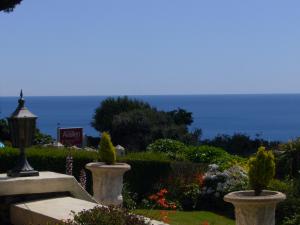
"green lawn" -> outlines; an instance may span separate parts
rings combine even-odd
[[[169,224],[174,225],[235,225],[235,224],[234,220],[229,219],[223,216],[218,215],[214,213],[205,211],[193,211],[189,212],[183,211],[165,211],[163,212],[168,212],[167,214],[169,222]],[[149,210],[139,209],[134,211],[134,213],[146,216],[156,220],[162,220],[162,216],[166,215],[166,213],[163,213],[162,210]],[[209,223],[204,223],[207,222]]]

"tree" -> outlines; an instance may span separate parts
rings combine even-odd
[[[22,0],[0,0],[0,11],[8,12],[12,12],[14,9],[16,5],[20,4]]]
[[[5,141],[10,140],[10,134],[8,125],[7,120],[3,119],[0,119],[0,140]]]
[[[118,98],[109,98],[103,101],[99,107],[95,110],[95,114],[93,118],[92,125],[95,129],[101,132],[105,131],[109,132],[114,143],[119,144],[130,150],[145,150],[148,145],[158,139],[163,138],[168,138],[182,141],[188,144],[197,144],[201,133],[200,129],[190,133],[187,126],[192,123],[192,113],[186,111],[182,109],[175,110],[170,112],[160,111],[146,103],[142,101],[129,99],[128,97],[120,97]]]
[[[176,109],[178,110],[174,110],[167,113],[173,118],[175,123],[179,125],[182,124],[187,125],[191,125],[193,122],[192,113],[185,110],[181,108]]]
[[[34,136],[33,144],[35,145],[39,145],[48,144],[52,142],[53,140],[53,138],[49,135],[43,133],[37,128],[36,128]],[[11,141],[10,133],[8,123],[6,119],[0,119],[0,140],[3,141]]]
[[[152,140],[153,124],[151,124],[153,113],[151,110],[136,109],[128,112],[124,112],[119,114],[114,117],[110,133],[112,138],[114,142],[123,146],[128,149],[133,150],[144,150],[148,142]]]
[[[127,97],[122,97],[114,98],[110,97],[105,100],[101,102],[100,106],[96,109],[91,124],[97,131],[101,132],[106,131],[110,131],[112,127],[111,128],[112,125],[113,117],[121,113],[130,111],[136,109],[149,109],[151,108],[149,104],[136,100],[132,100]]]
[[[50,137],[52,136],[41,132],[40,131],[38,128],[36,128],[34,136],[33,144],[36,145],[41,145],[48,144],[54,141],[52,137]]]

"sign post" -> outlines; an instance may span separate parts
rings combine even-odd
[[[58,130],[59,142],[63,144],[65,146],[73,146],[82,147],[83,145],[83,128],[58,128]]]

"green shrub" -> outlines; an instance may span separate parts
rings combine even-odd
[[[39,171],[51,171],[64,174],[66,171],[66,157],[70,154],[73,158],[73,174],[75,178],[79,181],[80,171],[86,167],[84,166],[88,163],[96,160],[98,156],[97,152],[77,150],[75,149],[59,148],[61,149],[50,147],[39,147],[36,146],[26,149],[27,158],[31,166],[35,169]],[[19,150],[9,147],[7,147],[0,150],[0,173],[6,173],[10,169],[15,166],[18,159]],[[92,189],[91,180],[91,174],[89,170],[86,170],[87,178],[88,182],[87,186],[87,190],[91,193]]]
[[[248,171],[250,185],[254,190],[255,191],[255,195],[259,195],[261,194],[262,190],[266,188],[274,176],[275,174],[275,167],[274,156],[272,152],[270,151],[266,151],[264,147],[260,147],[257,152],[255,157],[251,157],[249,160],[249,173]]]
[[[164,161],[142,160],[133,160],[127,159],[120,162],[125,162],[131,165],[131,170],[124,174],[124,182],[128,183],[128,191],[138,194],[137,199],[139,201],[150,193],[153,193],[154,185],[161,182],[163,180],[168,177],[171,172],[171,166],[172,162],[168,161]]]
[[[294,193],[293,181],[289,180],[282,181],[277,179],[272,179],[268,185],[267,189],[268,188],[270,190],[279,191],[285,193],[287,195],[293,195]]]
[[[162,153],[161,154],[148,152],[144,153],[131,153],[124,157],[120,157],[118,161],[130,164],[132,168],[124,175],[124,182],[127,183],[130,191],[138,194],[138,199],[142,198],[149,193],[153,193],[153,185],[168,176],[171,170],[172,161]],[[28,160],[34,169],[41,171],[51,171],[64,174],[66,171],[66,157],[70,154],[73,158],[73,175],[79,182],[80,171],[85,168],[85,165],[90,162],[96,161],[98,158],[98,151],[87,151],[63,148],[39,147],[31,147],[26,150]],[[18,158],[19,150],[12,148],[6,147],[0,150],[0,172],[5,173],[14,166]],[[87,191],[92,193],[92,177],[89,170],[85,170],[87,175]],[[143,180],[143,182],[139,181]]]
[[[178,161],[182,161],[186,160],[186,158],[185,153],[188,147],[183,143],[179,141],[170,139],[158,139],[153,143],[149,145],[148,146],[146,150],[148,151],[164,153],[171,159],[177,160]]]
[[[288,196],[286,200],[282,202],[279,203],[276,208],[276,214],[275,212],[276,218],[276,225],[281,225],[286,221],[292,220],[293,216],[296,215],[300,215],[300,198],[297,198]],[[292,224],[295,225],[299,225],[299,223],[295,223],[297,224]]]
[[[169,162],[171,161],[169,157],[166,154],[157,152],[131,152],[122,157],[119,157],[118,160],[123,160],[121,161],[128,160],[140,160],[157,161],[162,161]]]
[[[128,192],[136,193],[135,200],[139,202],[144,198],[156,191],[157,184],[167,182],[170,177],[177,178],[182,177],[186,178],[195,173],[203,174],[206,169],[206,165],[202,164],[187,162],[176,162],[169,159],[164,153],[152,152],[139,152],[137,153],[130,153],[123,157],[119,157],[117,161],[131,164],[131,169],[124,176],[124,182],[127,183],[126,187]],[[98,151],[87,151],[63,148],[39,147],[31,147],[26,150],[28,160],[33,167],[35,169],[39,171],[51,171],[65,174],[66,168],[66,157],[70,154],[73,158],[73,175],[79,182],[80,172],[87,163],[97,160],[98,156]],[[0,150],[0,172],[5,173],[14,166],[17,161],[19,151],[16,149],[7,147]],[[92,194],[92,177],[90,171],[86,169],[87,179],[87,191]]]
[[[230,156],[225,150],[216,147],[203,145],[203,146],[194,147],[190,147],[186,152],[187,157],[190,161],[200,163],[208,163],[210,164],[215,163],[217,164],[221,158],[227,158]]]
[[[149,145],[148,146],[146,150],[149,151],[159,152],[168,153],[175,153],[179,151],[181,151],[187,148],[187,146],[183,143],[179,141],[170,139],[158,139],[153,143]]]
[[[137,208],[137,201],[138,197],[137,193],[133,193],[133,192],[129,190],[128,186],[130,186],[126,183],[124,183],[122,191],[123,202],[122,206],[127,209],[132,210]]]
[[[74,219],[73,221],[69,221],[60,223],[59,225],[113,225],[150,225],[150,222],[145,222],[145,219],[139,216],[133,214],[128,211],[123,209],[110,206],[108,207],[102,206],[98,206],[94,208],[89,210],[85,210],[76,214],[75,213]]]
[[[231,155],[221,148],[211,146],[203,145],[201,146],[190,146],[184,153],[185,156],[189,161],[197,163],[210,164],[215,164],[219,165],[220,169],[223,170],[229,168],[234,165],[239,165],[243,167],[244,167],[245,161],[242,157]]]
[[[112,143],[111,140],[110,136],[107,132],[103,132],[101,136],[99,151],[100,160],[108,164],[115,164],[116,162],[116,152],[115,148]]]
[[[299,174],[300,168],[300,138],[296,139],[283,144],[279,145],[280,154],[277,155],[276,160],[276,176],[280,178],[283,178],[287,176],[292,177],[300,177],[300,172]]]
[[[283,222],[282,225],[299,225],[300,223],[300,215],[298,214],[294,214],[294,215],[290,217],[286,217]]]

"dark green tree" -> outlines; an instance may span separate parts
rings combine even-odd
[[[35,145],[39,145],[51,143],[53,140],[53,138],[49,135],[43,133],[37,128],[36,127],[33,143]],[[6,119],[0,119],[0,140],[3,141],[10,141],[11,137],[10,138],[10,133],[8,123]]]
[[[0,140],[5,141],[6,141],[10,140],[10,134],[8,125],[7,120],[3,119],[0,119]]]
[[[40,131],[38,128],[36,128],[34,138],[33,144],[35,145],[39,145],[48,144],[54,141],[52,137],[50,137],[52,136],[41,132]]]
[[[203,139],[202,144],[206,145],[210,145],[223,148],[224,149],[230,153],[239,155],[244,156],[248,156],[254,154],[259,147],[261,146],[265,146],[269,148],[275,148],[278,146],[279,142],[274,141],[270,142],[263,139],[258,135],[254,139],[252,138],[248,135],[240,133],[236,133],[233,135],[228,135],[224,134],[218,135],[212,139],[210,140],[204,140]]]
[[[111,131],[113,118],[117,115],[121,113],[130,111],[136,109],[151,109],[150,105],[141,101],[136,100],[132,100],[125,96],[126,97],[122,97],[114,98],[110,97],[103,101],[102,101],[100,105],[95,111],[91,125],[98,131],[100,132],[107,131]]]
[[[175,110],[170,112],[160,111],[146,103],[142,101],[129,99],[128,97],[120,97],[118,98],[109,98],[103,101],[100,106],[96,109],[92,124],[93,127],[100,132],[107,131],[111,134],[112,139],[115,144],[119,144],[130,150],[145,150],[148,145],[154,141],[161,138],[168,138],[182,141],[188,144],[197,144],[199,140],[199,136],[201,135],[201,129],[191,133],[188,129],[188,125],[192,123],[192,113],[186,111],[182,109]]]
[[[22,0],[0,0],[0,11],[8,12],[12,12],[16,6],[16,5],[20,4]]]
[[[173,110],[167,113],[174,119],[174,122],[179,125],[183,124],[184,125],[191,125],[193,122],[192,113],[185,110],[181,108],[176,109],[178,110]]]

